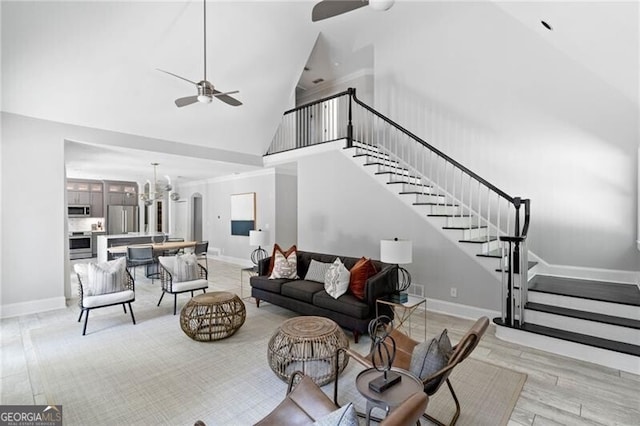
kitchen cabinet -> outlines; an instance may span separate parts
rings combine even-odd
[[[138,185],[134,182],[106,182],[106,205],[119,205],[138,206]]]
[[[67,191],[67,201],[68,205],[89,205],[91,208],[91,217],[104,217],[104,199],[103,184],[101,181],[81,180],[68,179],[66,187]]]
[[[68,205],[91,205],[91,193],[87,191],[68,191],[67,194]]]
[[[104,218],[104,195],[102,191],[98,192],[93,192],[92,190],[91,195],[91,199],[90,203],[91,207],[91,216],[95,217]]]

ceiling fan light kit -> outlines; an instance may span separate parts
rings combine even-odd
[[[369,4],[371,8],[377,11],[385,11],[390,9],[393,5],[395,1],[396,0],[369,0]]]
[[[228,95],[238,93],[238,90],[223,93],[215,89],[212,83],[207,80],[206,66],[207,62],[206,51],[206,0],[203,1],[204,17],[204,76],[203,80],[197,83],[193,81],[173,73],[160,69],[157,70],[173,76],[188,82],[196,86],[198,94],[195,96],[190,96],[176,99],[175,102],[176,106],[180,108],[197,102],[204,103],[211,103],[213,98],[214,97],[232,106],[238,106],[242,105],[242,102]]]

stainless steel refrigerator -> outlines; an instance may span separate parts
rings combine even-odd
[[[108,226],[107,230],[109,235],[120,234],[125,234],[131,232],[138,232],[139,214],[139,206],[109,205],[107,215]]]

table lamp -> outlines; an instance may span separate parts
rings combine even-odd
[[[249,230],[249,244],[252,246],[257,246],[258,248],[254,250],[251,254],[251,260],[256,267],[260,260],[267,258],[267,252],[261,246],[266,244],[267,236],[265,231],[259,230]]]
[[[396,264],[398,275],[396,290],[396,294],[392,296],[393,301],[403,303],[408,300],[408,296],[405,290],[409,288],[411,284],[411,276],[407,270],[399,266],[401,264],[407,264],[412,262],[412,244],[411,240],[401,240],[395,238],[391,240],[381,240],[380,245],[380,260],[385,263]]]

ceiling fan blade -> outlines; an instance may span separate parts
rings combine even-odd
[[[239,91],[237,90],[233,91],[227,92],[217,92],[212,95],[215,96],[227,95],[239,93]]]
[[[160,71],[178,78],[184,80],[197,86],[197,83],[173,73],[160,69],[156,68],[156,70]]]
[[[218,99],[230,105],[234,106],[238,106],[242,105],[242,102],[228,95],[230,93],[238,93],[238,91],[235,91],[224,93],[214,90],[213,95]]]
[[[181,98],[175,100],[175,104],[179,107],[182,107],[198,102],[198,96],[190,96]]]
[[[314,22],[336,16],[359,8],[369,4],[369,0],[323,0],[315,5],[312,11],[312,21]]]

